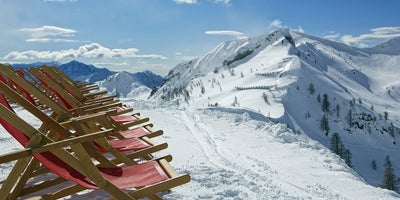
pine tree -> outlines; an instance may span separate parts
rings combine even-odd
[[[339,155],[340,159],[341,157],[349,167],[353,168],[351,160],[352,159],[352,155],[349,149],[346,149],[340,138],[339,134],[336,131],[332,136],[330,142],[330,147],[331,151],[338,155]]]
[[[388,120],[388,112],[386,110],[384,113],[384,119],[387,120]]]
[[[375,160],[372,160],[371,165],[372,169],[375,170],[377,169],[377,164]]]
[[[319,102],[321,102],[321,98],[319,93],[317,97],[317,102],[321,103]]]
[[[352,110],[350,109],[346,118],[347,120],[347,122],[350,128],[353,126]]]
[[[324,95],[323,93],[322,107],[322,111],[325,113],[329,113],[330,111],[330,107],[329,96],[325,93]]]
[[[311,95],[313,95],[315,92],[315,88],[313,84],[314,83],[310,83],[308,87],[308,90]]]
[[[263,97],[264,101],[268,104],[270,104],[268,99],[268,95],[264,92],[263,93]]]
[[[346,150],[344,150],[342,158],[344,159],[346,164],[350,167],[353,168],[351,160],[352,156],[352,155],[349,149],[347,149],[343,148]]]
[[[340,116],[340,107],[338,103],[336,106],[336,117],[339,118]]]
[[[340,136],[336,131],[332,136],[330,142],[330,147],[331,151],[340,156],[342,154],[343,150],[343,146]]]
[[[322,131],[325,131],[325,134],[327,137],[330,129],[329,126],[329,122],[327,117],[325,116],[327,115],[323,115],[323,116],[320,123],[320,127]]]
[[[385,169],[382,181],[381,187],[391,190],[396,191],[398,190],[398,186],[392,163],[390,160],[390,156],[388,154],[385,159],[385,163],[384,165]]]

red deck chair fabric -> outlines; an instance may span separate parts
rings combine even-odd
[[[125,189],[142,187],[163,181],[169,178],[166,173],[158,163],[157,161],[150,161],[131,166],[118,167],[112,168],[98,168],[104,178],[105,178],[121,189]],[[94,189],[98,188],[93,182],[79,172],[50,152],[44,152],[46,153],[35,154],[34,157],[41,163],[51,171],[63,178],[74,182],[82,186],[90,189]],[[0,122],[5,129],[25,148],[30,138],[9,122],[0,117]],[[12,108],[4,97],[4,96],[0,91],[0,103],[13,112],[14,112]]]
[[[15,126],[7,122],[7,121],[0,117],[0,122],[5,129],[25,148],[30,138],[17,129]],[[4,105],[6,108],[13,112],[15,112],[14,111],[8,102],[5,98],[3,94],[0,91],[0,104]]]
[[[149,130],[143,127],[137,127],[137,128],[126,130],[121,131],[117,132],[119,133],[126,138],[137,138],[145,136],[151,133]]]
[[[138,138],[128,138],[124,139],[120,139],[110,140],[108,141],[111,147],[115,148],[116,149],[121,152],[130,151],[134,151],[143,149],[151,147],[151,145]],[[13,110],[6,99],[5,99],[4,95],[0,92],[0,98],[1,104],[5,105],[9,110],[13,111]],[[97,149],[102,152],[107,152],[107,150],[106,150],[99,145],[96,145]],[[0,75],[0,81],[6,84],[6,81],[2,75]],[[36,106],[35,102],[33,100],[33,104],[31,101],[29,102]],[[29,97],[31,97],[30,94]]]
[[[13,80],[9,79],[9,81],[15,86],[11,88],[14,89],[18,88],[25,96],[28,101],[34,105],[38,106],[37,105],[35,101],[32,97],[29,92],[24,89],[25,88],[19,87],[19,85]],[[7,84],[7,80],[0,74],[0,81],[6,84]]]
[[[151,145],[138,138],[127,138],[123,139],[119,139],[109,140],[108,141],[110,145],[111,146],[119,151],[123,152],[125,151],[129,151],[133,150],[134,151],[143,149],[151,147]],[[108,151],[98,145],[96,145],[97,149],[102,152],[106,152]]]
[[[109,117],[117,123],[121,124],[131,122],[137,121],[139,119],[135,117],[130,115],[120,115],[118,116],[111,116]]]
[[[41,70],[43,71],[41,72],[49,78],[52,79],[52,80],[57,82],[56,78],[46,71]],[[69,88],[65,86],[63,86],[64,89],[73,96],[78,98],[78,96]]]
[[[51,86],[42,79],[41,78],[36,76],[36,78],[38,78],[40,82],[50,89],[57,97],[62,106],[69,110],[74,108],[77,105],[75,105],[70,101],[69,101],[61,96],[57,91],[51,88]],[[110,116],[112,120],[114,120],[116,123],[121,124],[130,122],[134,122],[138,120],[137,118],[130,115],[122,115],[120,116]],[[123,108],[117,107],[116,110],[118,112],[122,112],[123,110]]]

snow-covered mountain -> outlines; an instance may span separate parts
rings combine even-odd
[[[338,133],[347,152],[343,157],[347,158],[353,168],[357,172],[369,183],[376,186],[380,185],[383,173],[385,157],[389,154],[398,176],[400,175],[400,145],[399,140],[400,128],[400,78],[400,38],[394,39],[371,48],[358,48],[297,32],[286,29],[282,29],[277,31],[252,38],[235,40],[222,43],[205,56],[179,64],[169,72],[163,84],[151,98],[156,101],[167,104],[176,104],[191,109],[214,107],[235,112],[247,112],[273,122],[286,124],[295,132],[317,141],[330,149],[332,135]],[[378,167],[371,167],[375,162]]]
[[[105,68],[98,68],[93,65],[89,65],[78,61],[73,60],[73,61],[63,64],[56,62],[38,62],[26,64],[23,63],[19,64],[12,64],[13,67],[18,68],[39,67],[44,65],[53,66],[57,66],[65,73],[74,80],[79,81],[98,82],[99,86],[107,89],[107,91],[112,94],[116,94],[120,97],[134,97],[137,99],[147,99],[150,95],[153,89],[160,87],[164,79],[160,76],[148,70],[142,72],[130,73],[125,71],[121,72],[110,71],[109,69]]]
[[[113,72],[106,68],[96,68],[96,67],[92,65],[88,65],[77,61],[71,61],[71,62],[60,65],[59,68],[73,79],[77,81],[85,81],[94,82],[103,80],[112,75],[116,73],[117,72]]]
[[[161,76],[155,74],[149,71],[144,71],[146,72],[141,72],[133,74],[126,72],[118,72],[99,82],[100,87],[106,88],[110,93],[115,94],[120,97],[125,97],[139,99],[147,99],[151,93],[152,89],[160,86],[163,80]]]
[[[60,67],[58,66],[63,65],[61,63],[56,61],[51,61],[53,62],[38,62],[26,64],[27,63],[20,63],[10,64],[15,68],[28,68],[33,66],[34,67],[39,67],[45,65],[51,66],[55,66]]]
[[[359,49],[288,30],[281,30],[249,39],[236,40],[224,43],[203,57],[180,64],[170,72],[162,87],[158,89],[150,100],[143,101],[141,96],[129,89],[135,83],[127,72],[118,72],[100,83],[122,96],[127,95],[133,98],[119,98],[123,103],[133,108],[143,116],[150,118],[155,130],[163,129],[164,135],[152,139],[155,143],[168,142],[169,148],[157,153],[155,157],[170,154],[175,158],[171,164],[179,174],[187,173],[192,177],[190,182],[161,195],[163,199],[330,199],[400,199],[400,194],[369,185],[379,186],[383,176],[385,156],[390,154],[395,173],[399,176],[398,139],[398,129],[391,128],[399,126],[398,101],[399,96],[398,73],[399,56],[395,50],[381,50],[398,48],[395,40],[386,42],[385,48],[379,46],[367,49]],[[0,126],[0,152],[5,153],[20,149],[20,145]],[[69,196],[64,199],[109,199],[110,195],[100,190],[88,190]],[[336,131],[340,136],[344,146],[338,145],[355,170],[349,167],[344,160],[329,150],[331,138]],[[17,114],[36,127],[42,126],[37,119],[20,106],[15,106]],[[3,181],[12,170],[14,163],[1,164],[0,177]]]
[[[140,99],[147,99],[151,92],[153,88],[156,88],[160,86],[163,80],[162,77],[150,71],[146,71],[134,73],[124,72],[117,72],[111,71],[106,68],[98,68],[92,65],[88,65],[77,61],[72,61],[65,64],[60,65],[60,69],[72,78],[77,81],[81,81],[98,82],[99,86],[107,89],[108,92],[112,94],[116,94],[120,97],[133,97],[138,98],[140,95]]]

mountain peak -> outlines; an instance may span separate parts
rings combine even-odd
[[[395,37],[397,38],[393,38],[387,41],[377,45],[371,48],[367,48],[365,49],[371,53],[387,54],[392,55],[400,55],[400,37]]]
[[[331,135],[337,132],[353,155],[355,169],[366,169],[359,163],[371,163],[363,154],[363,150],[367,152],[371,145],[381,150],[373,154],[380,160],[384,160],[383,156],[377,155],[396,155],[392,153],[400,150],[400,145],[395,144],[400,134],[399,124],[400,116],[398,109],[400,105],[400,84],[398,80],[400,57],[390,55],[398,46],[398,39],[391,40],[377,47],[370,49],[362,49],[297,32],[286,29],[281,29],[252,38],[233,40],[222,43],[204,56],[179,64],[169,72],[163,85],[152,97],[160,103],[172,101],[180,105],[184,104],[186,108],[199,109],[210,107],[224,111],[256,113],[273,122],[284,123],[296,132],[305,134],[329,148]],[[375,185],[379,185],[378,172],[368,169],[358,171],[364,179]],[[392,116],[391,120],[382,116]],[[380,52],[374,54],[370,52]]]

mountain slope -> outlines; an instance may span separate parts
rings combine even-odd
[[[38,62],[26,64],[26,63],[13,64],[11,65],[15,68],[28,68],[33,66],[34,67],[39,67],[43,65],[54,66],[60,67],[61,63],[54,61],[52,62]]]
[[[59,68],[73,79],[79,81],[85,81],[94,82],[102,80],[115,73],[111,71],[106,68],[96,68],[96,67],[92,65],[88,65],[77,61],[71,61],[71,62],[64,64],[60,65]]]
[[[99,86],[105,88],[110,94],[115,94],[119,97],[135,98],[136,100],[140,99],[144,100],[148,98],[152,90],[152,88],[160,86],[163,79],[159,76],[151,72],[147,71],[145,72],[141,72],[133,74],[126,72],[119,72],[112,75],[103,80],[98,82]]]
[[[115,72],[111,71],[106,68],[97,68],[93,65],[89,65],[76,61],[72,61],[62,65],[60,67],[61,70],[73,79],[77,81],[82,81],[97,82],[102,87],[106,88],[108,92],[112,94],[116,94],[120,97],[134,97],[142,99],[147,99],[151,92],[153,88],[159,87],[164,79],[161,76],[157,75],[150,71],[137,72],[132,74],[128,72]]]
[[[248,39],[229,41],[221,44],[205,56],[180,64],[170,71],[162,87],[153,95],[153,99],[160,102],[178,104],[190,108],[220,107],[234,109],[242,109],[260,114],[277,123],[284,123],[296,132],[318,141],[329,148],[332,135],[337,132],[342,139],[344,145],[351,153],[351,164],[358,173],[371,184],[378,186],[382,177],[384,160],[387,154],[392,160],[400,176],[400,159],[397,155],[400,151],[398,142],[400,119],[400,79],[397,78],[400,73],[400,55],[392,50],[400,47],[398,40],[388,41],[382,51],[375,48],[361,49],[304,34],[283,29],[271,33]],[[374,160],[380,167],[375,170],[370,166]]]

